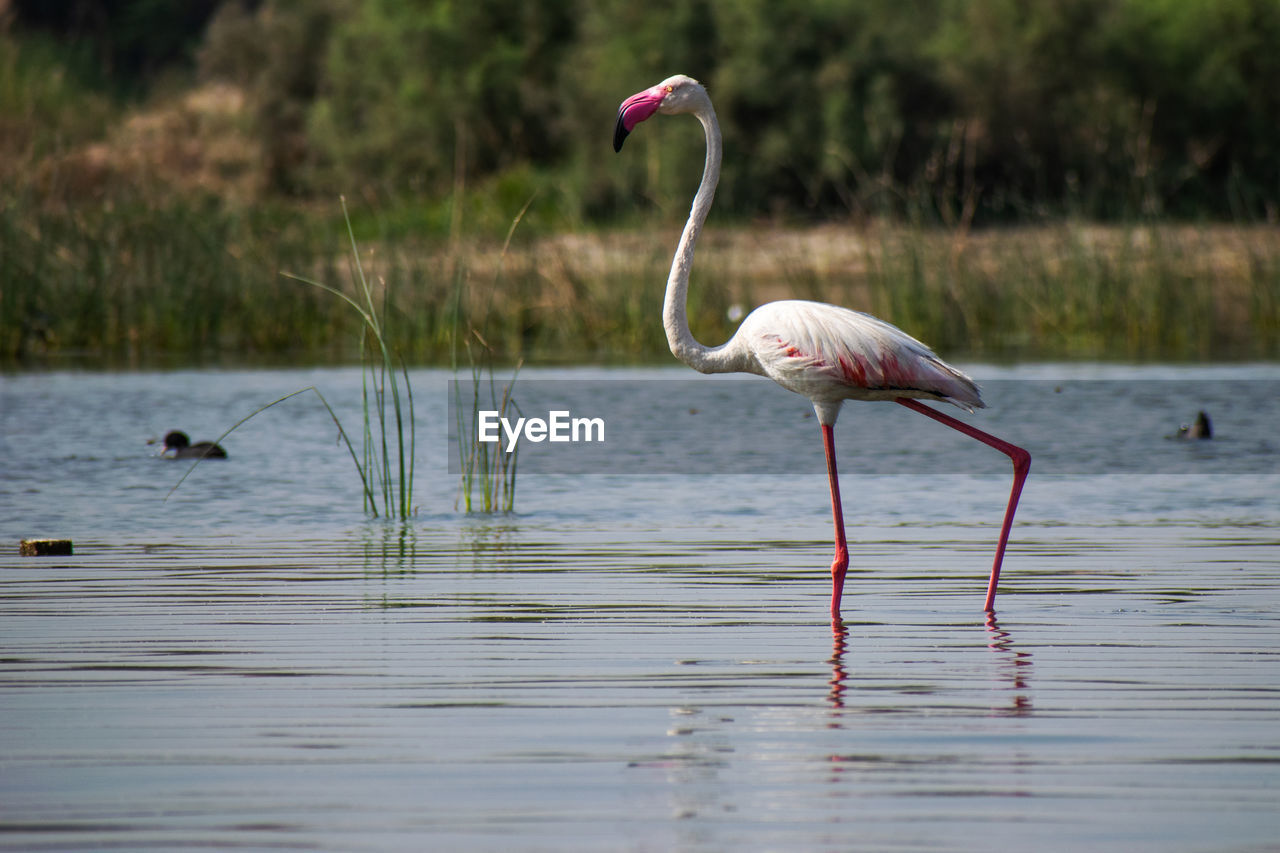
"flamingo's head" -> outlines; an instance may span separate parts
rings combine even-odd
[[[647,119],[657,112],[668,114],[692,112],[709,101],[704,87],[697,81],[685,75],[675,75],[654,86],[628,98],[620,105],[613,141],[615,152],[620,151],[625,139],[637,124]]]

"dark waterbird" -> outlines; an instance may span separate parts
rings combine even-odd
[[[164,449],[161,454],[169,458],[184,459],[224,459],[229,456],[221,446],[212,442],[203,441],[192,444],[188,436],[184,432],[175,430],[167,433],[164,438]]]
[[[1191,424],[1182,424],[1176,436],[1181,439],[1196,440],[1204,440],[1211,439],[1213,435],[1211,420],[1204,410],[1198,413],[1196,420]]]

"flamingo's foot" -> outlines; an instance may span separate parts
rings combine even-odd
[[[838,549],[831,567],[832,581],[831,615],[834,621],[840,619],[840,610],[844,581],[848,565],[848,554],[846,549]]]

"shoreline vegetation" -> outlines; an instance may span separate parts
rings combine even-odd
[[[689,300],[694,333],[711,345],[728,339],[744,311],[779,298],[815,299],[867,311],[900,326],[950,359],[1039,360],[1223,361],[1280,359],[1280,231],[1272,226],[1066,223],[981,229],[910,228],[896,223],[799,227],[711,226],[700,243]],[[0,207],[0,364],[13,368],[44,366],[156,367],[170,365],[359,362],[359,331],[344,304],[280,274],[298,272],[358,294],[358,281],[330,228],[306,219],[274,227],[251,216],[212,215],[179,207],[90,216],[27,217]],[[541,235],[503,246],[481,237],[431,241],[396,235],[360,239],[368,276],[410,365],[449,364],[455,322],[481,330],[496,363],[662,363],[668,354],[660,323],[661,299],[678,226]]]
[[[516,15],[504,4],[214,0],[192,5],[119,0],[86,17],[82,3],[0,0],[0,369],[360,363],[361,320],[340,299],[282,276],[294,272],[365,302],[348,246],[357,241],[374,299],[407,365],[449,365],[466,329],[493,364],[671,363],[659,317],[668,264],[704,161],[697,122],[668,122],[636,139],[634,155],[615,159],[607,142],[621,97],[678,70],[701,79],[714,93],[727,149],[715,211],[699,245],[688,306],[693,333],[709,345],[727,340],[746,310],[776,298],[816,299],[867,311],[894,323],[953,360],[1280,361],[1280,87],[1280,6],[1272,0],[1083,0],[1067,3],[960,2],[686,3],[662,13],[617,0],[586,4],[531,0]],[[351,235],[338,209],[342,194],[350,202]]]

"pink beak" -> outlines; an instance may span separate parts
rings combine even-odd
[[[666,90],[656,86],[625,99],[620,106],[613,141],[615,152],[619,152],[626,137],[638,123],[645,120],[654,114],[667,94]]]

